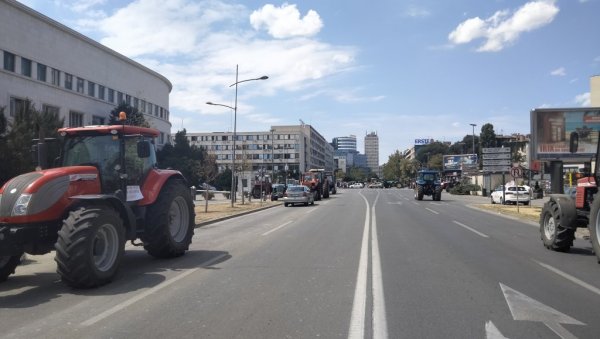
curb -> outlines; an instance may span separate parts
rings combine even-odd
[[[277,204],[276,204],[259,208],[246,211],[231,215],[206,221],[198,223],[196,223],[194,228],[200,228],[200,227],[208,225],[222,221],[235,218],[241,216],[264,210],[278,206],[279,206],[283,203],[279,203]]]

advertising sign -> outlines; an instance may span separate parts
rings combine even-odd
[[[477,162],[477,154],[464,154],[462,155],[443,155],[443,166],[444,170],[459,170],[463,169],[463,165],[469,166],[470,165],[475,165]]]
[[[531,139],[531,146],[532,160],[558,159],[578,161],[589,158],[595,155],[598,139],[598,132],[600,129],[600,108],[571,108],[567,109],[536,109],[531,111],[531,126],[532,130]],[[575,132],[579,135],[579,141],[577,153],[569,153],[569,143],[571,134]]]
[[[415,139],[414,145],[426,145],[431,143],[435,140],[432,139],[424,138],[422,139]]]

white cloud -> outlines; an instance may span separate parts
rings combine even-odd
[[[590,92],[587,92],[576,96],[574,100],[576,104],[577,104],[583,107],[587,107],[591,106],[591,99]]]
[[[226,115],[231,113],[225,108],[205,105],[206,100],[233,106],[230,86],[235,80],[235,67],[239,64],[239,79],[245,79],[268,75],[269,79],[249,86],[243,85],[238,104],[239,110],[249,114],[247,118],[271,121],[267,117],[250,114],[255,108],[245,104],[244,99],[250,96],[269,96],[281,91],[298,91],[313,87],[322,80],[342,72],[352,71],[355,63],[356,48],[349,46],[335,46],[308,37],[292,36],[294,29],[287,30],[287,39],[262,38],[250,25],[248,19],[251,13],[246,7],[216,0],[203,1],[191,0],[137,0],[98,20],[90,20],[84,16],[81,22],[90,31],[100,33],[100,42],[167,77],[175,85],[169,98],[172,112],[180,111],[175,117],[183,120],[185,113],[190,116],[200,114]],[[285,9],[285,13],[276,11],[275,17],[284,20],[291,10],[297,11],[295,5],[286,5],[277,9]],[[335,98],[338,93],[326,93]]]
[[[553,70],[549,73],[553,76],[564,76],[566,75],[566,71],[564,67],[560,67],[558,68]]]
[[[458,25],[455,30],[449,34],[448,39],[455,44],[464,44],[480,38],[486,39],[485,41],[477,50],[481,52],[496,52],[515,42],[522,33],[534,30],[544,26],[552,22],[560,10],[555,4],[555,0],[539,0],[529,2],[518,9],[511,15],[508,10],[499,11],[490,17],[484,20],[478,17],[468,19]]]
[[[413,17],[413,18],[426,17],[430,16],[432,14],[427,9],[415,6],[416,5],[412,5],[406,9],[403,14],[406,16]]]
[[[265,28],[270,35],[279,39],[294,37],[310,37],[315,35],[323,28],[323,23],[318,13],[313,10],[309,10],[303,18],[300,17],[300,13],[296,7],[296,5],[284,3],[281,7],[277,7],[271,4],[264,5],[261,9],[254,11],[250,16],[250,23],[255,30],[259,30]]]

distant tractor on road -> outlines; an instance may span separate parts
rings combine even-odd
[[[415,180],[414,196],[416,200],[423,200],[423,196],[431,196],[434,201],[441,201],[442,188],[440,179],[438,171],[426,170],[420,170],[417,175],[416,182]]]
[[[301,184],[308,187],[314,195],[314,200],[318,201],[322,198],[329,198],[329,191],[330,193],[329,185],[329,181],[324,169],[311,169],[303,174]]]

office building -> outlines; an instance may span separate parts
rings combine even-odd
[[[10,123],[14,118],[15,114],[30,101],[38,111],[57,112],[65,121],[65,125],[70,127],[104,124],[108,123],[110,112],[119,104],[124,102],[138,109],[144,116],[150,126],[160,131],[159,146],[170,140],[171,123],[169,121],[169,96],[172,86],[168,79],[154,71],[53,20],[14,0],[1,0],[0,8],[0,107],[5,107],[4,114]]]
[[[366,158],[367,166],[373,173],[379,174],[379,140],[376,132],[371,132],[366,135],[364,140],[365,154]]]

